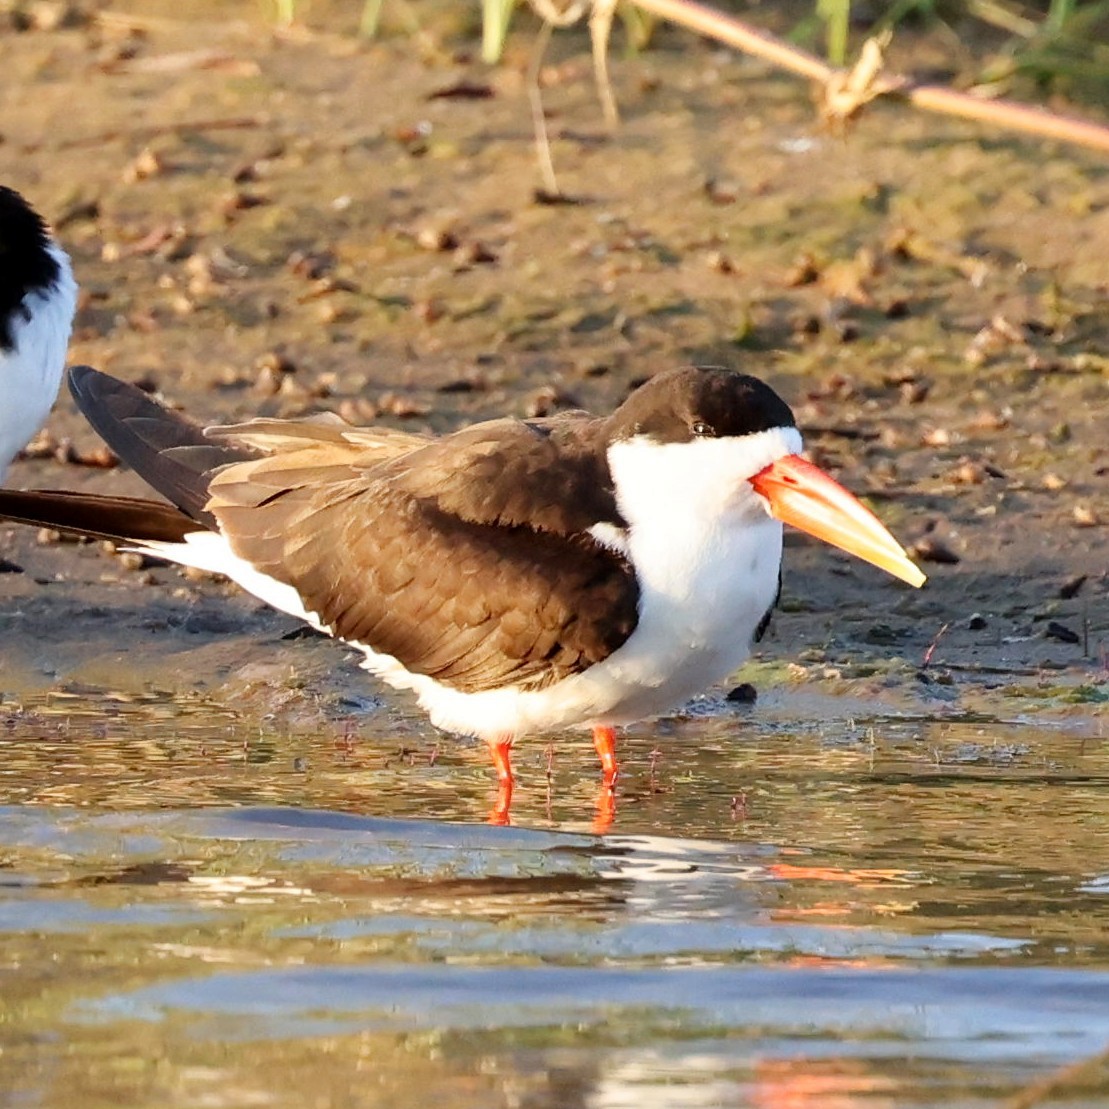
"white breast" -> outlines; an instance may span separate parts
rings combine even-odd
[[[14,349],[0,353],[0,481],[14,458],[46,420],[57,394],[65,364],[67,348],[76,304],[77,290],[67,255],[53,243],[47,248],[59,266],[59,278],[48,290],[28,293],[23,302],[30,316],[27,320],[17,315],[13,328]]]
[[[755,629],[776,597],[782,550],[782,527],[769,514],[747,479],[775,459],[801,450],[800,435],[792,428],[769,431],[740,439],[706,439],[662,445],[638,438],[615,444],[608,453],[620,510],[629,524],[627,546],[640,586],[640,618],[635,632],[617,653],[581,677],[601,684],[616,697],[598,722],[619,723],[667,711],[733,673],[746,659]]]

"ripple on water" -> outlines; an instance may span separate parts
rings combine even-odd
[[[523,749],[515,828],[480,824],[491,791],[479,754],[459,745],[423,758],[419,736],[245,735],[237,723],[136,706],[91,733],[59,726],[10,738],[3,772],[26,802],[0,808],[0,925],[6,958],[5,1001],[18,1050],[0,1058],[28,1098],[43,1093],[27,1075],[70,1071],[78,1087],[95,1059],[145,1059],[155,1050],[180,1081],[220,1069],[267,1089],[293,1058],[316,1077],[286,1082],[290,1105],[325,1083],[318,1057],[355,1059],[371,1045],[376,1066],[425,1087],[433,1070],[455,1104],[480,1064],[520,1082],[571,1073],[594,1105],[641,1105],[648,1090],[684,1090],[680,1105],[785,1104],[801,1087],[865,1099],[882,1093],[946,1107],[954,1090],[1003,1090],[1048,1067],[1095,1053],[1109,1038],[1109,945],[1103,928],[1109,841],[1100,813],[1109,764],[1105,751],[1070,734],[984,720],[850,719],[794,730],[713,716],[630,733],[614,835],[588,835],[595,784],[587,762],[570,749],[557,760],[548,798],[542,747]],[[92,804],[60,804],[82,787]],[[200,1101],[238,1104],[209,1090]]]

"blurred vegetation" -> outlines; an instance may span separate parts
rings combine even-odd
[[[833,66],[850,65],[865,37],[892,29],[902,50],[923,33],[947,45],[950,72],[939,77],[995,95],[1038,97],[1059,94],[1109,109],[1109,0],[795,0],[772,4],[764,0],[714,0],[715,7],[824,55]],[[483,59],[492,64],[499,60],[514,21],[521,30],[534,29],[538,20],[528,0],[454,0],[457,5],[473,6],[475,30],[480,17]],[[371,37],[383,21],[405,33],[419,32],[429,10],[413,0],[351,0],[359,12],[358,33]],[[617,44],[632,53],[647,48],[658,21],[626,0],[617,8],[623,33]],[[278,20],[291,23],[308,5],[307,0],[273,0]],[[563,12],[575,0],[545,0],[548,7]],[[927,66],[935,71],[933,53]],[[580,0],[580,6],[587,14],[589,5]]]
[[[890,0],[866,4],[849,0],[814,0],[814,11],[798,20],[789,38],[816,48],[822,43],[830,64],[845,65],[849,59],[849,43],[885,30],[936,29],[960,37],[968,27],[973,33],[970,45],[982,51],[979,72],[971,76],[980,84],[998,84],[1025,75],[1043,90],[1071,91],[1074,85],[1086,90],[1080,94],[1109,106],[1109,0],[1042,0],[1023,4],[1012,0]]]

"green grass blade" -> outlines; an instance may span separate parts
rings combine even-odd
[[[508,31],[512,11],[516,4],[516,0],[482,0],[483,23],[482,28],[482,60],[487,64],[493,65],[500,59]]]

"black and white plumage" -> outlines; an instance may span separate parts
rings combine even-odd
[[[666,711],[733,673],[741,665],[778,594],[784,518],[918,585],[924,578],[888,533],[858,501],[798,455],[802,445],[791,411],[770,387],[753,377],[719,369],[681,369],[657,375],[606,418],[575,412],[540,421],[493,420],[438,439],[382,428],[354,428],[335,418],[260,421],[204,431],[132,386],[83,366],[69,377],[79,407],[111,447],[172,504],[61,493],[0,493],[0,516],[120,539],[171,561],[225,574],[260,599],[363,650],[366,667],[396,687],[412,690],[437,726],[486,739],[505,777],[509,777],[508,746],[519,735],[583,724],[610,738],[612,727]]]
[[[0,482],[14,458],[44,423],[58,393],[77,300],[77,290],[69,260],[40,217],[17,191],[0,185]]]

